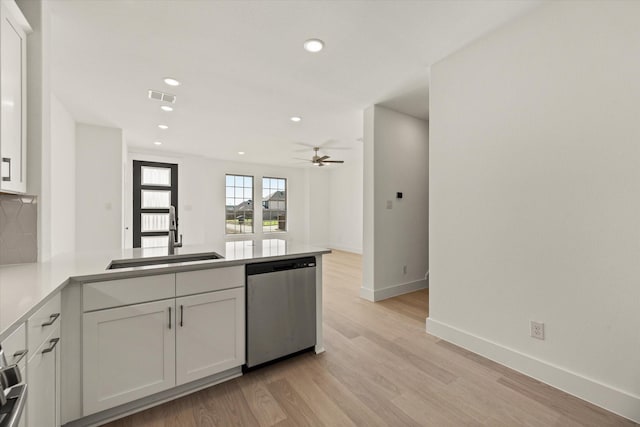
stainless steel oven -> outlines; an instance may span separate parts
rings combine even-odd
[[[15,364],[9,365],[6,360],[4,352],[0,345],[0,427],[17,427],[21,425],[24,407],[26,402],[27,386],[23,381],[19,367]]]

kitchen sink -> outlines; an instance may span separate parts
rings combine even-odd
[[[108,270],[126,268],[156,265],[178,263],[223,259],[223,257],[217,253],[213,252],[208,253],[190,254],[164,256],[160,257],[138,258],[134,259],[114,260],[111,262],[107,268]]]

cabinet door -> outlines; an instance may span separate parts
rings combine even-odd
[[[245,317],[244,288],[237,288],[175,299],[178,313],[176,340],[176,372],[178,385],[221,372],[231,368],[241,366],[245,360]]]
[[[9,192],[22,193],[26,192],[26,105],[25,101],[26,85],[26,36],[15,16],[17,6],[2,1],[0,16],[0,93],[1,99],[0,112],[0,151],[1,169],[0,189]]]
[[[120,405],[170,388],[175,385],[175,320],[174,299],[85,313],[83,318],[83,415],[87,415]]]
[[[30,427],[59,427],[59,385],[60,381],[59,374],[59,328],[57,328],[42,344],[30,358],[27,366],[28,372],[27,417],[27,422]]]

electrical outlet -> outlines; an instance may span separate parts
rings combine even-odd
[[[402,272],[405,276],[407,273],[407,265],[403,265]]]
[[[531,337],[542,340],[546,339],[545,338],[544,323],[540,322],[532,321],[530,321],[530,333]]]

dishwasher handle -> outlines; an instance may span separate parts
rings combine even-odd
[[[315,257],[303,257],[305,258],[300,258],[285,260],[268,262],[247,264],[246,271],[247,276],[291,270],[305,268],[316,268],[316,261]]]

